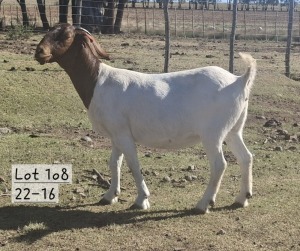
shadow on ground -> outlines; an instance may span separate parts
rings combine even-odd
[[[128,210],[104,212],[97,212],[87,211],[85,207],[99,206],[99,204],[90,204],[76,207],[52,207],[46,206],[42,207],[36,206],[8,206],[0,208],[0,230],[16,230],[21,229],[31,223],[42,223],[45,227],[45,229],[26,231],[15,238],[15,241],[22,242],[32,243],[51,233],[67,230],[89,228],[101,228],[115,224],[120,225],[145,222],[150,221],[158,221],[173,218],[177,218],[195,215],[195,210],[156,210],[150,211],[132,210]],[[212,209],[212,211],[230,210],[234,210],[234,207],[228,206],[230,207]]]
[[[26,206],[22,205],[20,206],[8,206],[0,208],[0,230],[14,230],[23,229],[23,227],[32,223],[43,223],[45,229],[29,231],[16,237],[15,241],[32,243],[46,235],[56,232],[73,229],[94,228],[100,228],[115,224],[119,225],[150,221],[158,221],[164,219],[182,217],[194,214],[191,210],[175,211],[177,210],[167,211],[149,211],[129,210],[105,212],[93,212],[85,210],[84,207],[65,208],[61,207],[50,207],[46,206],[42,207],[34,206]],[[95,204],[93,205],[97,206],[99,205]]]

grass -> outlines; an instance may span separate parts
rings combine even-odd
[[[249,115],[245,130],[245,140],[254,156],[254,196],[247,209],[235,209],[230,207],[239,189],[240,171],[235,159],[224,145],[225,155],[229,165],[224,177],[215,208],[208,215],[194,215],[192,209],[202,195],[208,181],[209,171],[207,160],[201,145],[185,149],[168,151],[139,147],[139,157],[145,178],[151,193],[151,209],[146,211],[127,210],[137,196],[133,179],[127,167],[123,164],[120,203],[110,206],[99,206],[97,202],[106,189],[92,179],[92,170],[97,168],[108,180],[109,172],[107,167],[110,151],[109,141],[92,132],[84,107],[65,73],[55,64],[40,66],[33,59],[33,50],[41,37],[37,36],[13,44],[2,35],[0,39],[0,77],[1,81],[0,118],[0,127],[8,127],[13,131],[8,134],[0,134],[0,176],[6,181],[1,184],[0,194],[11,187],[11,163],[73,163],[73,184],[60,187],[60,201],[58,205],[32,204],[24,205],[12,204],[7,196],[0,196],[0,250],[191,250],[296,250],[300,248],[299,233],[299,191],[300,187],[299,158],[299,136],[297,142],[286,140],[278,134],[278,129],[287,130],[289,135],[300,135],[300,128],[292,125],[300,120],[300,83],[284,77],[284,54],[281,49],[285,44],[259,41],[236,41],[236,51],[249,51],[258,61],[259,69],[256,83],[250,100]],[[114,60],[106,63],[116,66],[146,72],[160,72],[163,68],[163,39],[159,36],[143,36],[135,34],[130,36],[100,36],[102,47],[108,49]],[[172,41],[171,71],[210,65],[218,65],[228,69],[228,42],[177,38]],[[292,57],[292,70],[298,75],[299,54],[294,51]],[[283,124],[274,128],[263,127],[264,123],[273,117]],[[241,73],[246,69],[236,58],[236,74]],[[88,133],[93,140],[91,144],[80,139]],[[198,176],[195,181],[184,181],[186,175]],[[175,182],[163,182],[165,176],[171,177]],[[76,192],[79,188],[84,191],[85,197]],[[194,165],[196,170],[188,170],[189,165]],[[282,147],[282,151],[274,151],[277,146]],[[150,158],[144,154],[151,151]],[[130,46],[121,46],[126,41]],[[26,46],[28,52],[21,53]]]

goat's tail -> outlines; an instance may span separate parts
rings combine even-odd
[[[255,77],[256,75],[256,61],[251,55],[243,53],[239,53],[240,56],[243,60],[248,66],[248,68],[246,72],[243,76],[245,87],[246,90],[249,95],[252,85],[253,87]]]

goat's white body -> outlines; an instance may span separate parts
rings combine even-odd
[[[135,143],[157,148],[180,148],[190,146],[202,141],[211,165],[211,179],[202,199],[196,206],[202,212],[207,212],[209,204],[213,204],[226,166],[222,150],[222,143],[225,139],[237,158],[241,166],[242,176],[241,191],[236,201],[243,206],[247,206],[247,199],[252,192],[252,156],[243,143],[242,132],[247,114],[248,100],[250,89],[246,84],[246,75],[236,76],[221,68],[214,66],[166,74],[145,74],[111,67],[101,62],[99,72],[99,78],[88,110],[88,114],[95,131],[110,138],[112,142],[112,155],[110,161],[110,167],[112,174],[112,180],[110,188],[103,199],[109,203],[117,202],[117,197],[120,192],[120,169],[124,153],[127,162],[134,176],[138,190],[138,196],[135,203],[137,207],[145,209],[151,207],[148,200],[149,192],[141,174],[135,147]]]
[[[244,94],[242,88],[238,101],[234,92],[229,96],[222,93],[228,91],[223,88],[235,82],[243,80],[219,67],[211,67],[166,74],[145,74],[111,67],[101,63],[100,74],[89,109],[89,117],[92,122],[94,130],[107,136],[112,137],[121,133],[133,138],[135,142],[146,146],[158,148],[179,148],[189,146],[199,142],[202,137],[208,133],[208,128],[215,127],[224,127],[223,118],[231,116],[231,123],[227,123],[229,128],[219,128],[225,131],[229,131],[239,117],[242,111],[241,107],[246,105]],[[232,112],[235,108],[236,112]]]

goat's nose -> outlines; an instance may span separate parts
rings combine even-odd
[[[36,55],[39,54],[45,54],[45,52],[44,48],[39,46],[40,47],[37,47],[36,51]]]

